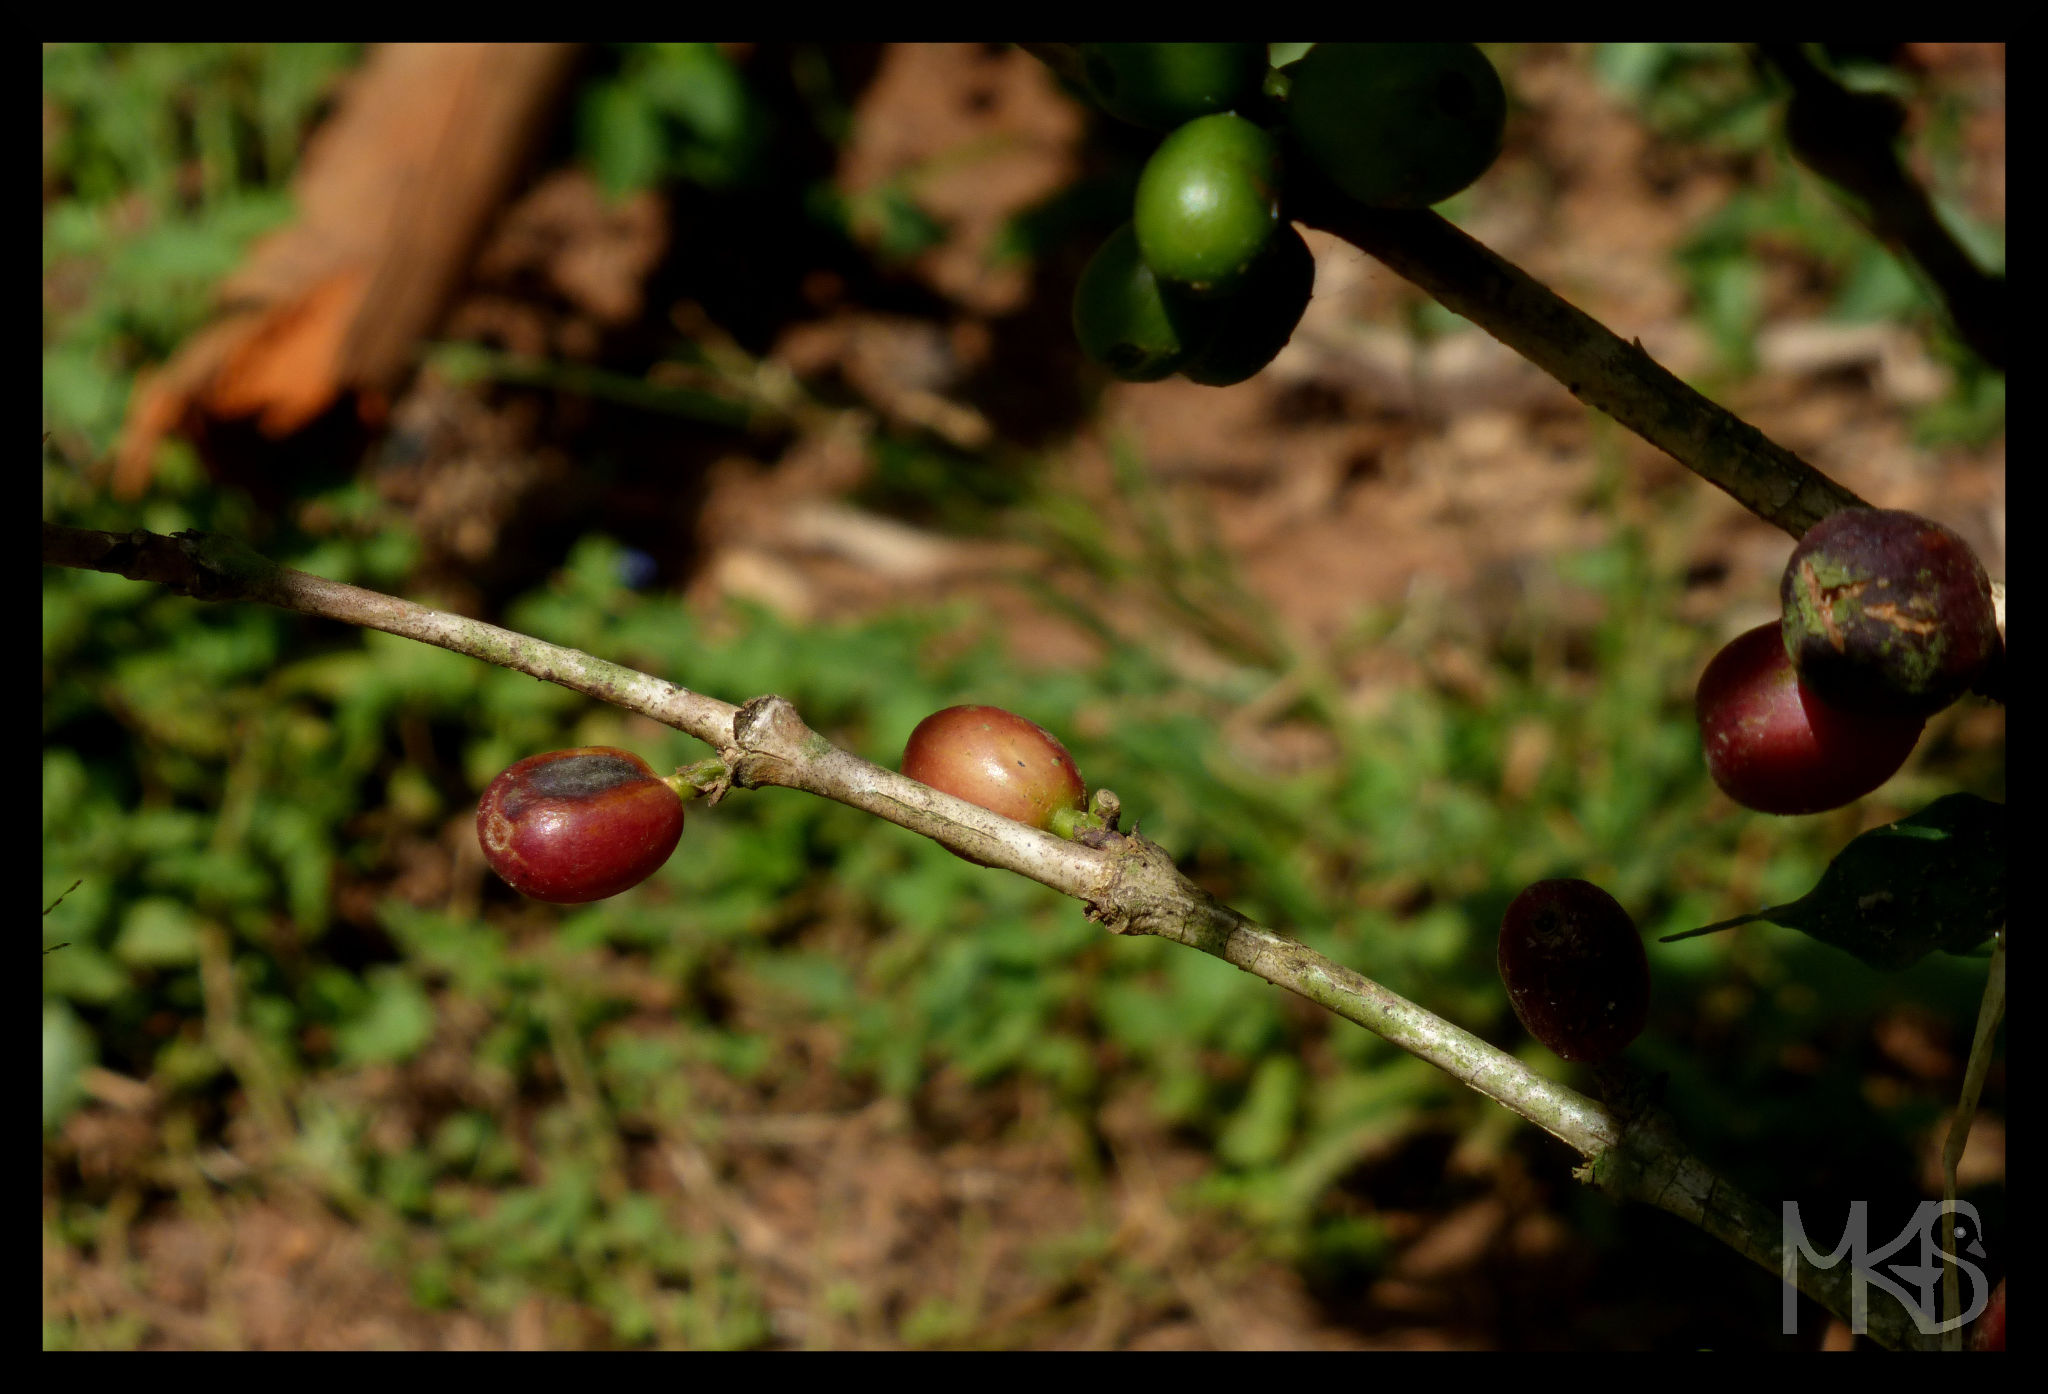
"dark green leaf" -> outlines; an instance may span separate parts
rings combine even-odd
[[[1761,920],[1793,928],[1850,953],[1874,967],[1889,971],[1904,969],[1936,949],[1958,954],[1972,951],[2005,922],[2007,840],[2004,805],[1961,793],[1943,797],[1912,816],[1860,834],[1833,859],[1813,891],[1796,901],[1662,939],[1673,942]]]

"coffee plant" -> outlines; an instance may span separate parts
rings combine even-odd
[[[1177,711],[1175,685],[1130,658],[1107,716],[1083,728],[1058,690],[986,660],[968,684],[932,684],[929,634],[880,628],[838,641],[764,626],[734,645],[660,610],[631,552],[587,549],[497,625],[390,593],[415,586],[410,547],[351,544],[375,513],[353,485],[272,515],[276,487],[220,437],[165,452],[159,507],[45,485],[45,573],[45,736],[120,718],[162,752],[127,792],[148,814],[128,822],[87,759],[45,746],[45,875],[86,878],[45,974],[64,984],[44,1018],[45,1131],[61,1128],[86,1100],[147,1113],[94,1058],[155,1060],[151,1088],[189,1087],[212,1111],[246,1095],[261,1155],[346,1213],[456,1216],[456,1182],[517,1172],[491,1116],[536,1041],[576,1106],[552,1122],[588,1145],[574,1197],[533,1186],[492,1220],[449,1220],[450,1231],[551,1281],[564,1261],[626,1342],[756,1345],[788,1339],[760,1304],[663,1306],[665,1284],[710,1291],[712,1261],[678,1252],[596,1119],[607,1098],[654,1131],[719,1109],[675,1083],[688,1062],[620,1034],[593,1060],[561,974],[518,967],[484,927],[484,895],[529,941],[559,934],[559,954],[658,962],[657,1012],[681,989],[737,1014],[719,981],[744,954],[802,1003],[847,1003],[860,989],[832,955],[761,948],[859,884],[866,916],[918,925],[925,947],[891,967],[930,1014],[870,1012],[848,1057],[906,1098],[944,1043],[974,1081],[1029,1068],[1085,1100],[1098,1068],[1059,1033],[1089,973],[1177,974],[1194,954],[1149,955],[1148,938],[1214,957],[1366,1031],[1412,1059],[1558,1139],[1607,1202],[1663,1209],[1846,1321],[1865,1313],[1861,1276],[1789,1257],[1777,1200],[1688,1135],[1685,1091],[1706,1086],[1677,1043],[1658,1044],[1670,944],[1763,923],[1818,945],[1815,982],[1781,984],[1783,1001],[1826,998],[1832,967],[1907,975],[1951,959],[1984,965],[1979,1022],[1939,1164],[1944,1202],[1955,1203],[1958,1167],[2004,1010],[2005,808],[1965,790],[1839,840],[1818,880],[1770,893],[1785,903],[1645,943],[1624,898],[1653,933],[1705,899],[1662,892],[1611,863],[1580,879],[1569,836],[1540,852],[1481,842],[1500,893],[1433,966],[1420,945],[1349,954],[1281,892],[1235,905],[1195,848],[1229,840],[1283,865],[1310,814],[1281,777],[1202,776],[1154,809],[1128,781],[1149,741],[1163,764],[1201,736]],[[1229,388],[1266,371],[1298,332],[1320,271],[1305,229],[1415,285],[1796,542],[1771,621],[1696,654],[1691,786],[1777,820],[1841,809],[1887,785],[1957,702],[2004,701],[2003,592],[1955,530],[1851,493],[1432,209],[1485,183],[1513,141],[1515,92],[1475,44],[1025,44],[1093,114],[1096,142],[1131,157],[1096,231],[1060,320],[1097,378]],[[685,208],[762,202],[780,129],[722,49],[676,44],[634,53],[587,98],[599,169],[686,185]],[[1747,55],[1781,99],[1791,151],[1845,195],[1931,287],[1963,352],[2002,368],[2003,340],[1971,259],[1918,221],[1892,99],[1843,89],[1825,47],[1758,45]],[[476,1046],[496,1093],[460,1090],[429,1146],[351,1173],[314,1145],[323,1103],[281,1089],[286,1063],[323,1049],[370,1072],[432,1055],[433,998],[400,964],[474,991],[497,1015]],[[622,385],[594,373],[573,382],[717,427],[802,435],[827,418],[737,336],[706,336],[687,372]],[[1359,1154],[1280,1161],[1291,1122],[1319,1107],[1301,1061],[1272,1054],[1243,1086],[1244,1107],[1213,1145],[1307,1211]],[[1268,662],[1286,702],[1328,707],[1324,671],[1228,620],[1221,586],[1155,517],[1119,542],[1217,645]],[[329,851],[344,826],[428,845],[435,824],[463,827],[438,863],[403,873],[442,888],[446,910],[387,902],[367,918],[378,933],[309,955],[367,871]],[[1164,1097],[1202,1098],[1196,1030],[1278,1032],[1282,1017],[1188,1007],[1156,1010],[1117,1045],[1159,1060]],[[1385,845],[1428,856],[1429,782],[1387,796],[1369,759],[1332,801]],[[783,232],[828,208],[891,257],[938,236],[892,191],[772,208]],[[740,1236],[766,1232],[698,1149],[704,1131],[669,1140],[665,1164]],[[1078,904],[1031,936],[953,920],[973,893],[1018,908],[1034,883]],[[958,455],[884,459],[897,498],[927,505],[961,485]],[[1867,1304],[1868,1335],[1891,1348],[1963,1344],[1883,1300]],[[449,1306],[487,1286],[443,1256],[409,1269],[417,1301]],[[1483,994],[1433,993],[1432,976],[1484,939],[1500,979]],[[359,652],[286,648],[298,625],[262,608],[365,631]],[[688,1047],[736,1072],[767,1070],[751,1026]],[[195,1148],[175,1184],[228,1189],[241,1175]],[[709,362],[749,385],[737,401],[676,385]],[[1409,1067],[1347,1027],[1331,1049],[1389,1073]],[[1988,1294],[1957,1289],[1954,1224],[1944,1225],[1948,1314]],[[699,741],[710,755],[667,773],[662,729]],[[99,693],[63,677],[69,656],[92,652],[107,671]],[[826,112],[829,82],[793,59],[793,93]],[[1758,819],[1743,837],[1752,861],[1798,826]],[[395,438],[375,469],[402,474],[407,422],[381,423]],[[2003,1283],[1975,1344],[2003,1346]],[[799,813],[743,796],[773,788],[811,795]],[[1136,1021],[1137,977],[1101,991]],[[76,1164],[119,1173],[116,1138]],[[175,984],[157,1010],[131,1008],[157,977]],[[387,726],[433,778],[383,750]],[[510,886],[459,890],[465,864]],[[911,853],[889,822],[953,855]],[[1492,1028],[1510,1012],[1543,1051]],[[930,1313],[932,1342],[967,1339]],[[46,401],[68,367],[46,360]],[[949,420],[915,397],[927,430]]]

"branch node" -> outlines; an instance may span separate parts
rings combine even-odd
[[[790,766],[799,763],[816,738],[789,701],[779,695],[769,694],[751,699],[734,714],[732,746],[722,752],[732,772],[731,783],[740,788],[756,788],[764,781],[756,774],[764,762]]]

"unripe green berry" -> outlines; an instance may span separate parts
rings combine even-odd
[[[1127,222],[1108,238],[1089,261],[1076,286],[1071,318],[1078,341],[1086,354],[1126,381],[1147,382],[1169,377],[1188,356],[1189,350],[1156,276],[1141,257],[1131,225]]]
[[[1260,87],[1266,68],[1266,47],[1258,43],[1093,43],[1080,45],[1083,68],[1091,93],[1103,108],[1123,120],[1155,130],[1168,130],[1195,117],[1236,108]]]
[[[1263,128],[1234,114],[1222,113],[1192,120],[1171,133],[1156,150],[1141,175],[1135,194],[1133,224],[1139,248],[1148,266],[1165,282],[1203,296],[1234,292],[1280,228],[1280,172],[1278,144]]]
[[[1318,43],[1302,60],[1288,68],[1287,125],[1294,139],[1334,186],[1362,204],[1395,208],[1420,208],[1442,201],[1469,185],[1488,169],[1501,150],[1506,110],[1505,90],[1490,61],[1470,43]]]

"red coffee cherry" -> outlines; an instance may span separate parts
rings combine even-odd
[[[1909,512],[1857,508],[1835,512],[1809,529],[1793,552],[1780,585],[1783,642],[1802,683],[1837,709],[1925,718],[1949,705],[1978,681],[2001,649],[1988,577],[1967,543],[1949,528]]]
[[[1844,712],[1825,702],[1798,681],[1776,625],[1764,625],[1740,635],[1716,655],[1700,678],[1696,694],[1696,712],[1709,771],[1717,785],[1735,801],[1756,811],[1785,815],[1813,813],[1840,807],[1876,789],[1901,767],[1917,741],[1923,722],[1917,717]]]
[[[1059,740],[1041,727],[1001,707],[962,704],[933,713],[917,726],[907,742],[901,766],[902,774],[1011,819],[1048,830],[1056,810],[1083,808],[1084,784],[1071,756]]]
[[[606,898],[636,886],[664,864],[677,845],[685,823],[682,798],[635,754],[611,747],[583,747],[524,758],[498,775],[485,790],[477,812],[478,839],[493,870],[523,895],[552,903],[575,904]]]
[[[2004,1351],[2006,1347],[2006,1280],[2002,1278],[1988,1300],[1986,1308],[1972,1328],[1972,1348],[1981,1351]]]
[[[1646,957],[1636,926],[1622,906],[1598,886],[1578,879],[1556,879],[1534,882],[1513,901],[1503,919],[1498,945],[1498,968],[1516,1016],[1530,1034],[1564,1060],[1596,1063],[1615,1055],[1641,1032],[1648,1016],[1649,976]]]

